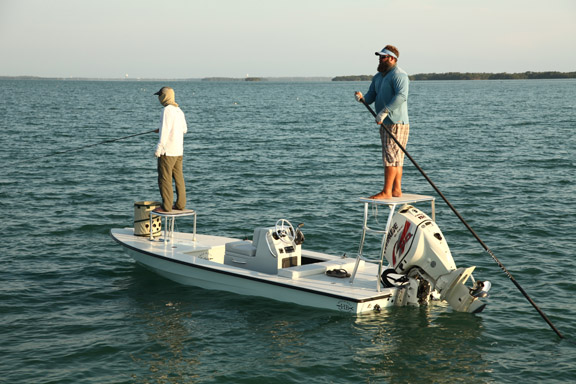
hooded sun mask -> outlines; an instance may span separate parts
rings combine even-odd
[[[154,95],[158,95],[160,103],[164,106],[172,105],[176,107],[178,107],[178,105],[175,101],[175,94],[173,89],[169,87],[164,87]]]

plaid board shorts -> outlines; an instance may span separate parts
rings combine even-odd
[[[403,166],[405,154],[391,137],[390,138],[383,126],[380,126],[380,133],[382,144],[382,155],[384,166],[387,167],[391,166],[395,167],[399,167]],[[390,125],[385,125],[388,129],[405,149],[406,147],[409,135],[409,124],[394,124]]]

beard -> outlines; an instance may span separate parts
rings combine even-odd
[[[385,73],[390,70],[393,66],[389,61],[381,61],[378,66],[377,71],[381,73]]]

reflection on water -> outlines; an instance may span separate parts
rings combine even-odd
[[[200,377],[195,372],[195,367],[200,363],[198,354],[194,352],[194,341],[187,326],[191,321],[191,313],[181,310],[180,303],[166,302],[164,307],[150,306],[138,315],[146,323],[148,331],[145,342],[146,348],[138,353],[132,353],[131,357],[138,365],[147,369],[148,373],[144,375],[135,373],[131,375],[135,383],[148,383],[152,382],[165,383],[196,383]]]
[[[420,308],[412,307],[392,308],[378,316],[360,318],[354,325],[355,337],[360,338],[363,342],[355,348],[354,360],[371,372],[371,376],[383,378],[392,383],[431,382],[483,382],[488,377],[483,375],[489,368],[477,346],[482,333],[482,318],[471,314],[452,312],[443,307],[430,306]]]
[[[137,296],[137,319],[145,324],[144,348],[131,354],[133,361],[142,369],[131,376],[135,383],[160,382],[164,383],[233,382],[351,382],[389,383],[485,382],[490,379],[490,366],[483,358],[481,344],[483,322],[481,316],[454,312],[445,306],[391,308],[379,313],[355,317],[348,315],[280,303],[269,300],[191,288],[167,283],[165,287],[145,296]],[[161,281],[150,275],[154,285]],[[313,381],[309,377],[322,378],[322,381]]]

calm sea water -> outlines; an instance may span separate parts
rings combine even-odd
[[[368,83],[263,83],[27,81],[1,81],[0,86],[1,160],[5,167],[0,177],[0,205],[4,218],[0,273],[0,383],[511,383],[563,383],[576,381],[576,273],[574,219],[576,215],[576,136],[575,80],[412,82],[410,99],[411,129],[408,151],[566,338],[559,338],[441,200],[437,200],[437,220],[449,243],[458,266],[477,265],[475,276],[494,283],[486,311],[479,315],[456,313],[444,306],[392,308],[378,315],[355,317],[261,299],[182,286],[159,277],[134,263],[108,235],[110,228],[132,226],[134,201],[158,199],[154,154],[155,133],[72,151],[77,148],[156,129],[161,109],[153,93],[163,85],[172,85],[189,122],[184,161],[190,207],[199,211],[198,232],[236,237],[250,236],[255,226],[272,225],[281,217],[304,225],[307,249],[354,256],[359,244],[362,207],[356,198],[378,192],[383,179],[378,132],[367,110],[353,99],[354,90],[366,91]],[[410,162],[406,162],[403,191],[411,193],[436,194]],[[191,229],[183,220],[180,230]],[[377,239],[369,244],[376,253]]]

